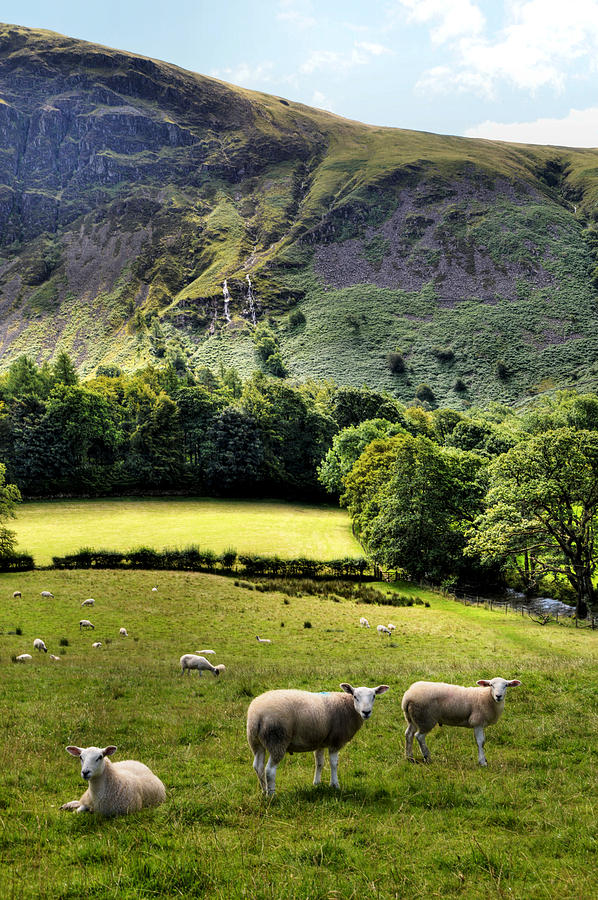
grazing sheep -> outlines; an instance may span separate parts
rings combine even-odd
[[[315,766],[314,785],[319,784],[324,763],[324,750],[328,748],[331,773],[331,786],[338,788],[338,754],[341,748],[350,741],[366,719],[371,717],[375,696],[390,690],[386,684],[373,689],[366,687],[353,688],[350,684],[342,683],[342,692],[318,693],[292,689],[271,690],[260,695],[251,702],[247,716],[247,738],[254,757],[253,766],[264,793],[271,795],[275,792],[276,769],[286,753],[315,752]],[[269,755],[268,764],[264,767],[266,751]]]
[[[54,598],[54,595],[49,591],[42,591],[41,593],[41,597],[44,598]]]
[[[498,677],[491,680],[480,680],[476,683],[482,687],[464,687],[451,684],[419,681],[411,685],[404,694],[402,701],[402,709],[408,725],[405,733],[406,739],[406,758],[413,762],[413,737],[417,737],[425,762],[429,761],[430,755],[425,739],[426,734],[437,724],[473,728],[478,748],[478,760],[480,765],[487,766],[487,761],[484,752],[484,728],[496,722],[503,713],[506,689],[521,684],[519,680],[507,680]]]
[[[265,639],[258,636],[260,635],[256,636],[258,642],[261,643],[266,644],[270,644],[272,643],[271,639]]]
[[[89,598],[85,600],[81,603],[82,608],[83,607],[87,607],[92,606],[96,603],[94,598]]]
[[[119,634],[124,637],[128,637],[128,633],[126,629],[127,628],[121,627],[119,630]]]
[[[137,761],[129,760],[112,763],[107,757],[115,753],[116,746],[102,748],[95,747],[81,748],[69,745],[66,749],[71,755],[80,757],[82,777],[88,782],[88,788],[80,799],[63,804],[60,808],[64,810],[75,810],[79,812],[94,812],[104,816],[114,816],[135,812],[145,807],[157,806],[165,800],[165,788],[160,779],[145,765]]]
[[[39,638],[35,638],[33,642],[33,647],[39,651],[43,650],[43,651],[47,653],[47,649],[45,644],[43,640]]]
[[[377,629],[378,634],[382,637],[384,634],[391,635],[391,631],[385,626],[383,625],[379,625],[378,624]]]
[[[22,596],[22,595],[21,591],[14,591],[13,594],[13,598],[21,598]]]
[[[49,659],[53,661],[60,661],[61,658],[59,656],[52,654],[51,653]]]
[[[31,655],[27,653],[24,653],[17,656],[16,655],[15,661],[20,662],[25,662],[33,659]]]
[[[212,672],[215,677],[219,676],[221,672],[225,671],[225,666],[221,664],[214,667],[207,659],[200,655],[190,654],[186,654],[180,657],[181,673],[183,676],[186,669],[189,675],[192,669],[196,669],[201,678],[202,670],[208,670]]]
[[[388,631],[393,632],[396,630],[396,625],[392,624],[393,623],[388,623],[386,627],[387,627]]]
[[[92,648],[98,649],[102,646],[102,642],[101,641],[97,641],[91,644]]]
[[[361,627],[370,628],[370,626],[369,622],[366,617],[361,617],[359,621],[359,623]]]
[[[80,632],[83,628],[89,628],[94,629],[95,627],[90,621],[86,619],[83,619],[79,621]]]

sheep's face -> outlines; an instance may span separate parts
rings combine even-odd
[[[355,688],[345,682],[340,685],[342,690],[352,695],[355,709],[358,714],[365,720],[369,719],[373,711],[373,707],[376,695],[384,693],[389,690],[389,686],[385,685],[380,685],[375,688],[361,687]]]
[[[116,746],[109,746],[103,749],[96,747],[81,748],[72,746],[66,748],[71,755],[79,757],[81,762],[81,774],[83,779],[89,780],[102,774],[105,764],[105,757],[113,754],[117,750]]]
[[[506,689],[509,687],[517,686],[522,683],[518,680],[512,680],[508,681],[502,678],[495,678],[491,680],[479,680],[476,684],[483,686],[490,686],[492,695],[494,701],[498,703],[504,701],[506,694]]]

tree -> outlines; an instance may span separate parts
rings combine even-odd
[[[519,444],[493,462],[489,468],[490,482],[486,510],[477,520],[469,541],[469,550],[491,559],[500,559],[519,569],[531,588],[540,576],[549,574],[557,578],[566,578],[575,591],[577,615],[584,618],[597,597],[592,578],[596,570],[594,535],[598,519],[598,433],[565,427],[543,433]]]
[[[15,504],[21,500],[21,495],[16,485],[12,484],[6,484],[5,479],[6,471],[6,467],[0,463],[0,523],[4,523],[9,517],[14,517],[14,510]],[[15,534],[4,524],[0,524],[0,556],[4,557],[12,555],[14,553],[16,542]]]
[[[234,407],[226,407],[213,422],[208,431],[203,449],[205,479],[209,487],[217,493],[243,495],[255,493],[263,476],[263,464],[264,452],[259,428],[252,416]]]
[[[78,383],[78,376],[73,364],[67,352],[61,351],[58,355],[52,367],[52,371],[55,381],[63,384],[72,386]]]
[[[345,489],[345,479],[364,450],[375,439],[388,437],[405,431],[400,424],[377,418],[364,421],[358,425],[345,428],[334,436],[332,445],[318,468],[318,479],[330,493],[342,494]]]

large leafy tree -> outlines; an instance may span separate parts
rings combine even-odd
[[[489,468],[490,480],[486,511],[478,518],[469,542],[469,549],[490,559],[498,559],[519,567],[529,586],[534,588],[537,578],[546,574],[567,579],[577,596],[577,613],[581,618],[587,614],[588,606],[595,603],[597,594],[592,580],[596,570],[595,533],[598,517],[598,432],[564,427],[542,433],[516,446],[493,462]]]
[[[0,556],[7,556],[13,553],[16,545],[15,534],[4,524],[9,517],[14,517],[14,508],[16,503],[21,500],[21,495],[16,485],[12,484],[6,484],[5,478],[6,468],[3,464],[0,464]]]

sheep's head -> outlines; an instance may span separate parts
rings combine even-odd
[[[389,685],[380,685],[373,689],[364,686],[355,688],[347,683],[342,683],[340,686],[343,691],[352,695],[355,709],[362,719],[366,720],[371,716],[376,695],[384,693],[389,690]]]
[[[494,701],[501,702],[505,699],[507,688],[517,686],[522,683],[518,680],[507,680],[498,677],[491,680],[477,680],[478,685],[491,687],[491,691]]]
[[[81,762],[81,774],[83,779],[88,780],[102,774],[105,765],[104,758],[115,753],[117,749],[116,745],[103,748],[94,747],[82,748],[74,746],[68,746],[66,749],[71,755],[79,757]]]

